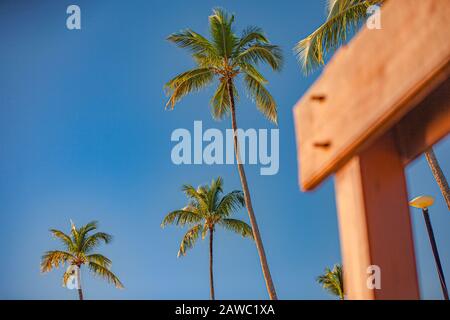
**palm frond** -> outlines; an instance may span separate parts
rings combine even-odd
[[[265,85],[269,82],[265,79],[265,77],[251,64],[242,62],[238,64],[241,69],[241,73],[248,74],[258,81],[259,82]]]
[[[241,235],[245,237],[253,238],[253,234],[252,229],[248,224],[241,220],[225,218],[220,221],[219,224],[220,225],[225,228]]]
[[[238,210],[244,206],[245,202],[244,195],[242,191],[235,190],[227,194],[223,197],[222,198],[217,206],[215,211],[220,215],[224,217],[227,217],[231,215],[234,211]]]
[[[207,194],[209,206],[209,211],[213,212],[217,206],[218,204],[218,200],[220,195],[223,191],[223,180],[220,176],[216,179],[213,179],[210,187],[208,190]]]
[[[184,210],[176,210],[172,212],[169,213],[163,220],[161,224],[162,229],[163,228],[170,224],[174,224],[176,225],[183,226],[187,224],[192,224],[200,222],[203,219],[201,214],[196,213],[188,210],[182,209]]]
[[[210,102],[211,108],[211,112],[214,119],[219,120],[229,114],[230,108],[230,102],[228,90],[228,83],[226,79],[222,79],[213,96]]]
[[[322,285],[322,287],[330,293],[334,295],[339,297],[340,299],[344,299],[344,292],[343,277],[342,266],[338,264],[335,264],[332,270],[328,267],[325,269],[325,273],[317,277],[317,282]]]
[[[182,190],[186,195],[189,198],[193,201],[193,205],[199,208],[201,212],[202,211],[207,211],[208,207],[209,207],[205,193],[201,191],[201,186],[197,189],[190,185],[186,184],[182,186]]]
[[[117,288],[124,288],[123,284],[120,281],[118,277],[107,268],[95,262],[89,262],[88,265],[89,268],[94,274],[99,276],[106,280],[110,283],[114,284]]]
[[[183,73],[175,77],[166,84],[165,87],[167,93],[170,97],[166,105],[167,108],[169,106],[173,109],[176,103],[186,95],[193,92],[196,92],[203,88],[212,82],[214,75],[214,71],[210,68],[196,68]]]
[[[81,227],[80,226],[79,232],[81,235],[85,235],[90,232],[98,228],[98,221],[91,221],[85,225]]]
[[[80,252],[82,252],[84,244],[86,240],[87,236],[88,233],[98,228],[98,222],[96,221],[92,221],[84,225],[77,229],[76,230],[76,231],[72,233],[77,236],[74,236],[74,242],[76,246],[76,250]]]
[[[193,54],[192,56],[194,60],[199,68],[211,68],[216,71],[221,69],[223,66],[223,62],[222,58],[218,56],[214,56],[206,54]]]
[[[334,50],[347,40],[347,36],[358,29],[362,21],[367,18],[367,9],[372,5],[381,5],[385,0],[330,0],[328,3],[328,16],[326,22],[322,24],[319,28],[305,38],[298,42],[294,49],[298,59],[305,74],[308,74],[319,66],[324,64],[325,57],[328,52]]]
[[[102,232],[96,232],[88,237],[83,243],[81,250],[81,251],[85,253],[89,253],[93,249],[99,245],[102,241],[106,244],[110,243],[113,239],[112,235]]]
[[[336,4],[339,0],[327,0],[326,6],[327,14],[327,15],[331,15],[330,14],[335,6]]]
[[[199,236],[199,233],[202,231],[203,227],[200,223],[187,231],[182,240],[180,244],[180,247],[178,253],[178,258],[181,255],[185,256],[187,250],[192,248],[196,242]]]
[[[42,256],[41,261],[41,272],[45,273],[50,271],[54,268],[58,268],[60,265],[64,265],[65,263],[74,259],[75,258],[71,253],[63,251],[58,250],[54,250],[52,251],[48,251]]]
[[[277,107],[275,101],[269,92],[261,82],[251,74],[246,73],[244,77],[244,82],[246,86],[249,96],[254,100],[256,104],[258,109],[264,114],[264,116],[277,125]]]
[[[194,55],[203,55],[211,57],[217,57],[217,53],[216,49],[212,43],[206,38],[190,29],[186,29],[177,33],[174,33],[167,37],[167,40],[174,43],[178,46],[182,48],[186,48],[190,50]]]
[[[256,43],[262,43],[264,44],[269,42],[269,41],[266,37],[263,30],[261,28],[254,26],[249,26],[243,31],[241,36],[236,46],[235,50],[235,54],[237,55],[242,52],[242,50],[248,46],[249,46]]]
[[[50,229],[50,231],[54,237],[55,237],[61,240],[69,252],[73,252],[74,248],[74,244],[70,236],[59,230],[55,229]]]
[[[86,258],[88,262],[92,262],[100,265],[106,268],[110,269],[111,265],[112,265],[112,261],[103,255],[101,254],[89,254],[91,255],[87,255]]]
[[[270,44],[256,43],[247,48],[243,51],[235,58],[234,63],[239,66],[242,63],[255,64],[266,63],[275,71],[281,70],[282,66],[283,58],[281,50],[278,46]]]
[[[237,42],[237,38],[234,34],[232,29],[232,25],[234,21],[234,15],[229,15],[223,10],[219,8],[213,9],[213,14],[209,17],[210,33],[219,56],[227,59],[231,57],[233,50]]]

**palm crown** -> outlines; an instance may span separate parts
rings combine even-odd
[[[189,29],[170,35],[168,40],[183,48],[189,49],[197,67],[180,74],[168,82],[165,87],[170,97],[167,106],[173,107],[181,98],[190,93],[201,89],[212,83],[214,79],[218,79],[218,86],[210,102],[213,118],[220,119],[229,113],[231,102],[229,91],[237,98],[238,93],[233,80],[239,75],[243,75],[243,81],[250,97],[255,101],[258,108],[267,118],[276,123],[277,119],[277,107],[273,98],[265,86],[268,82],[256,68],[259,63],[266,63],[274,70],[280,70],[282,62],[281,51],[278,46],[271,44],[260,28],[256,27],[249,27],[244,30],[240,37],[234,33],[233,28],[234,16],[226,13],[220,9],[215,9],[209,18],[210,40]]]
[[[229,218],[235,211],[244,205],[243,192],[235,190],[221,197],[223,184],[223,180],[220,177],[212,181],[211,186],[201,186],[196,189],[190,185],[184,185],[182,189],[190,201],[187,206],[182,209],[171,212],[165,217],[161,225],[163,227],[169,224],[174,224],[180,226],[190,225],[190,229],[187,231],[182,240],[179,249],[178,256],[185,255],[187,250],[193,247],[200,234],[204,240],[208,232],[214,232],[217,225],[237,233],[243,236],[252,238],[253,236],[251,227],[243,221]]]
[[[50,272],[53,268],[57,268],[61,265],[68,264],[80,267],[83,265],[87,265],[91,272],[102,277],[109,282],[114,284],[117,288],[123,288],[122,284],[116,275],[110,271],[112,261],[106,257],[97,253],[93,253],[93,250],[103,242],[107,244],[112,240],[112,236],[103,232],[90,233],[96,230],[98,225],[97,221],[93,221],[77,229],[72,223],[70,236],[59,230],[54,229],[50,229],[51,234],[61,241],[65,247],[65,251],[59,250],[48,251],[42,256],[41,267],[41,272]],[[65,273],[63,277],[63,283],[65,286],[69,275]]]
[[[327,11],[328,12],[326,21],[312,33],[304,39],[298,42],[294,49],[302,66],[304,72],[307,74],[311,72],[319,66],[324,64],[326,53],[337,48],[346,41],[348,34],[356,30],[360,24],[367,16],[367,10],[370,6],[382,4],[386,0],[328,0]]]
[[[344,289],[343,278],[342,265],[336,264],[333,269],[327,268],[325,269],[325,273],[317,277],[317,282],[322,285],[322,287],[330,293],[339,297],[342,301],[344,298]]]

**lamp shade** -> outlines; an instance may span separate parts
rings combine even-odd
[[[424,195],[425,196],[420,196],[413,199],[409,202],[409,205],[413,207],[422,209],[427,208],[433,205],[434,201],[434,199],[432,196],[428,196]]]

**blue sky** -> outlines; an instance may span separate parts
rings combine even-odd
[[[180,189],[182,183],[203,184],[220,175],[225,178],[225,190],[241,189],[236,167],[231,165],[174,165],[171,161],[171,133],[176,127],[192,130],[194,120],[202,120],[204,128],[230,128],[230,120],[218,122],[211,119],[208,106],[211,90],[188,97],[172,111],[163,110],[166,98],[162,89],[164,82],[192,65],[189,55],[164,40],[168,34],[189,27],[203,34],[207,33],[207,18],[213,7],[220,6],[236,14],[237,31],[248,25],[257,25],[263,28],[271,40],[283,48],[286,60],[283,73],[264,72],[270,82],[269,88],[279,104],[280,170],[276,176],[260,176],[258,166],[247,166],[247,173],[256,212],[279,297],[283,299],[331,299],[314,281],[325,267],[340,261],[333,183],[331,178],[313,193],[301,193],[298,187],[292,107],[319,74],[304,78],[290,49],[324,20],[325,1],[238,1],[119,1],[43,1],[5,0],[0,3],[0,155],[0,299],[75,299],[77,293],[61,287],[62,268],[42,276],[39,270],[40,257],[44,251],[61,247],[48,231],[49,227],[69,231],[69,218],[79,225],[99,219],[101,230],[114,234],[113,244],[98,249],[113,260],[113,271],[120,277],[126,288],[118,290],[99,279],[83,273],[85,297],[91,299],[207,299],[209,294],[207,242],[201,242],[183,258],[177,259],[177,249],[184,230],[172,227],[161,230],[160,223],[166,212],[184,206],[185,198]],[[219,230],[215,239],[215,265],[216,297],[224,299],[263,299],[267,297],[255,246],[248,240]],[[445,273],[450,277],[450,240],[448,212],[425,161],[421,157],[407,169],[410,197],[425,193],[438,196],[432,211],[432,219]],[[415,210],[412,214],[422,297],[426,299],[442,297],[421,215]],[[239,126],[245,128],[274,128],[242,93],[237,112]],[[67,5],[76,3],[82,8],[82,31],[68,31],[65,25]],[[446,175],[450,175],[450,142],[447,138],[435,148]],[[246,211],[242,210],[236,216],[246,220]]]

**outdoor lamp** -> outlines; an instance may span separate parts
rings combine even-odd
[[[419,196],[410,201],[410,206],[417,208],[428,210],[426,209],[434,204],[434,198],[431,196]]]
[[[449,300],[448,292],[440,260],[436,243],[431,223],[429,215],[428,208],[433,205],[435,199],[431,196],[419,196],[410,201],[409,205],[416,208],[422,209],[422,211],[428,233],[429,238],[436,264],[443,294],[445,300]]]

